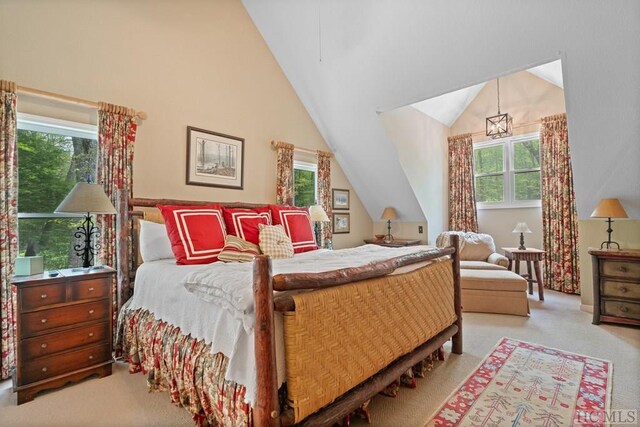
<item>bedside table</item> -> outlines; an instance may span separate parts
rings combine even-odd
[[[70,382],[75,382],[92,375],[107,376],[112,372],[112,293],[116,271],[108,267],[94,270],[66,269],[32,276],[14,277],[12,283],[17,293],[17,362],[13,377],[13,387],[17,395],[18,405],[32,400],[39,391],[60,387]],[[48,274],[58,272],[55,278]]]
[[[520,275],[520,261],[526,261],[527,269],[527,274],[521,276],[525,277],[528,283],[529,294],[533,295],[533,283],[536,282],[538,286],[538,296],[540,301],[544,301],[544,291],[543,278],[541,271],[540,262],[544,260],[545,251],[533,248],[529,248],[522,250],[517,248],[503,247],[502,249],[509,262],[507,270],[511,270],[515,261],[514,272]],[[531,262],[533,262],[535,276],[534,280],[531,269]]]
[[[363,241],[368,244],[375,244],[380,246],[389,247],[399,247],[412,246],[421,244],[421,240],[417,239],[395,239],[387,243],[384,240],[366,239]]]

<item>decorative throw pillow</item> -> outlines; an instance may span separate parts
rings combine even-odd
[[[268,208],[247,209],[231,208],[223,208],[224,216],[226,227],[228,233],[255,244],[259,243],[259,236],[258,224],[271,225],[271,214]]]
[[[149,262],[162,259],[175,259],[165,225],[154,222],[143,220],[139,220],[139,225],[140,229],[139,236],[139,250],[143,262]]]
[[[305,252],[318,249],[313,232],[309,213],[307,208],[303,208],[288,206],[282,206],[270,205],[273,223],[275,225],[280,224],[284,227],[285,232],[291,239],[295,253]]]
[[[225,262],[251,262],[255,256],[260,254],[260,249],[257,245],[232,235],[227,235],[224,248],[218,255],[218,260]]]
[[[260,249],[264,255],[268,255],[274,259],[292,258],[294,254],[294,249],[290,238],[286,234],[282,225],[269,225],[259,224],[258,226],[260,231],[259,233]]]
[[[178,264],[204,264],[216,261],[224,246],[226,234],[222,210],[219,205],[190,206],[172,205],[157,205],[165,220],[165,224],[175,257]]]

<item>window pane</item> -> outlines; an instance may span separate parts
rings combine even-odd
[[[504,198],[504,183],[503,174],[498,175],[476,177],[476,198],[477,202],[502,202]]]
[[[474,166],[476,175],[500,172],[503,172],[504,163],[503,162],[504,145],[499,145],[490,147],[475,149],[475,162]]]
[[[97,146],[96,140],[74,137],[69,137],[42,132],[30,131],[19,129],[18,134],[18,156],[19,168],[18,211],[30,213],[51,213],[64,198],[77,182],[89,179],[94,183],[96,174]]]
[[[313,205],[315,201],[315,172],[301,169],[294,169],[294,202],[295,206],[304,207]]]
[[[47,270],[81,266],[82,262],[73,249],[74,244],[82,243],[82,239],[75,239],[74,234],[77,227],[82,224],[82,218],[57,217],[59,218],[21,218],[18,220],[19,236],[19,254],[22,256],[28,243],[31,242],[35,244],[36,255],[44,256],[44,265]]]
[[[541,200],[541,190],[540,171],[535,171],[533,172],[516,172],[514,177],[515,185],[515,200]]]
[[[539,139],[534,139],[536,140],[517,142],[513,143],[514,151],[514,170],[533,169],[540,169],[540,160]]]

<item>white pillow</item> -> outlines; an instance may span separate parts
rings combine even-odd
[[[164,259],[175,259],[170,240],[167,233],[165,225],[153,222],[143,220],[139,220],[140,229],[139,238],[139,250],[143,261],[147,262]]]

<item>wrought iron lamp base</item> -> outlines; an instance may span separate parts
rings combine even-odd
[[[606,248],[607,249],[611,249],[614,244],[618,249],[620,249],[620,245],[616,242],[611,240],[611,235],[613,231],[612,228],[612,224],[614,221],[613,222],[611,218],[608,218],[607,221],[608,228],[607,229],[608,236],[608,240],[603,242],[602,243],[600,247],[602,249]]]
[[[83,259],[82,267],[87,268],[91,267],[96,253],[99,248],[99,245],[93,243],[93,239],[99,236],[97,227],[94,225],[92,217],[88,212],[83,221],[81,226],[77,227],[77,229],[74,233],[74,237],[84,239],[83,244],[78,244],[74,245],[74,249],[79,257]]]

